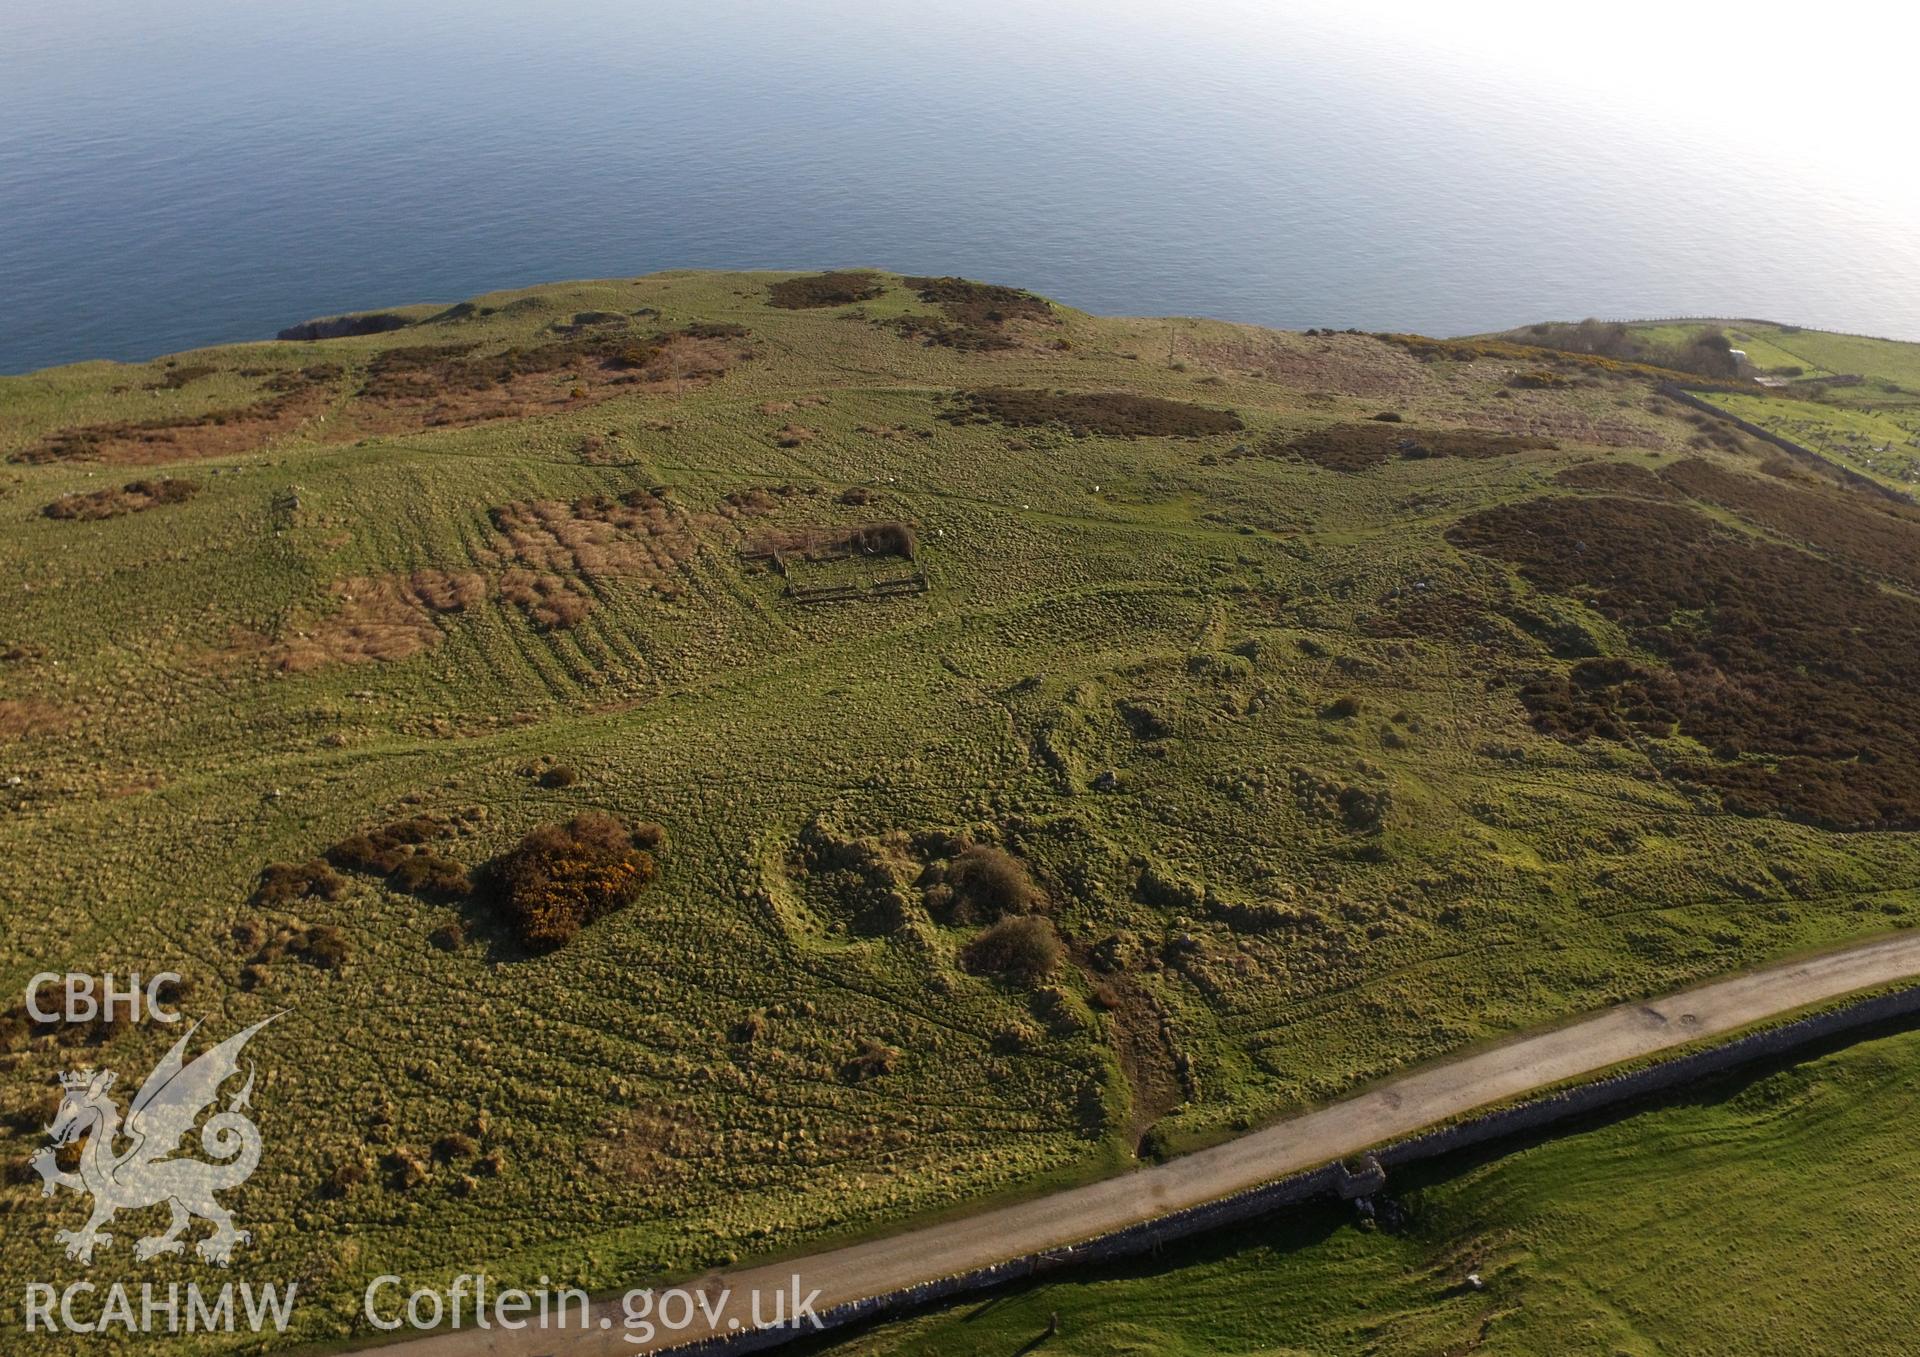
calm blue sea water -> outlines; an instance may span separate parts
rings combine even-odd
[[[689,266],[798,267],[868,264],[1013,282],[1101,312],[1206,314],[1276,324],[1475,332],[1544,317],[1733,313],[1920,339],[1920,200],[1860,128],[1817,117],[1850,76],[1791,51],[1803,97],[1788,108],[1741,99],[1739,80],[1668,79],[1669,50],[1642,58],[1522,6],[1538,39],[1515,46],[1516,22],[1458,6],[1101,3],[581,0],[561,8],[496,1],[9,0],[0,65],[0,372],[99,356],[132,359],[209,342],[260,337],[308,316],[553,280]]]

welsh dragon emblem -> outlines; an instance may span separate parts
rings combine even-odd
[[[63,1098],[47,1132],[53,1144],[36,1151],[28,1163],[43,1179],[43,1197],[62,1186],[93,1197],[92,1212],[82,1228],[55,1233],[70,1258],[90,1266],[95,1248],[111,1247],[113,1236],[101,1230],[119,1212],[167,1203],[172,1216],[166,1232],[138,1239],[133,1255],[140,1260],[184,1252],[182,1236],[196,1216],[213,1224],[213,1233],[197,1242],[196,1252],[206,1262],[226,1266],[236,1246],[251,1241],[250,1232],[238,1229],[215,1195],[244,1183],[258,1165],[262,1144],[257,1126],[246,1114],[255,1078],[250,1067],[244,1085],[200,1129],[199,1146],[211,1161],[174,1155],[203,1112],[216,1103],[222,1085],[239,1073],[239,1056],[249,1040],[274,1018],[269,1018],[242,1031],[187,1063],[183,1054],[199,1023],[194,1024],[150,1073],[123,1116],[109,1094],[117,1076],[112,1070],[83,1069],[61,1075]],[[77,1173],[60,1170],[57,1151],[83,1138]]]

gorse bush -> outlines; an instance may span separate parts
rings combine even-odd
[[[962,926],[994,922],[1004,917],[1034,913],[1045,907],[1045,896],[1032,880],[1024,864],[1000,848],[984,845],[967,846],[943,867],[937,864],[923,877],[928,908],[945,922]]]
[[[1064,957],[1065,949],[1051,922],[1038,914],[1003,918],[973,939],[961,952],[961,961],[968,971],[980,975],[995,975],[1018,984],[1032,985],[1053,972]]]
[[[562,824],[546,824],[533,829],[514,848],[491,863],[484,876],[498,910],[521,944],[535,951],[552,951],[572,940],[583,927],[627,905],[658,873],[653,853],[665,838],[656,825],[633,826],[601,812],[585,812]]]

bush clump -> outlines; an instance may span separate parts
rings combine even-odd
[[[1002,918],[973,939],[962,951],[961,960],[968,971],[977,975],[994,975],[1022,985],[1032,985],[1052,973],[1063,959],[1065,949],[1051,922],[1037,914]]]
[[[373,829],[350,835],[324,850],[324,861],[343,870],[384,878],[389,888],[429,900],[443,901],[462,899],[471,893],[472,883],[464,865],[426,846],[452,832],[446,821],[427,816],[412,816]]]
[[[327,1199],[339,1199],[344,1198],[366,1183],[370,1176],[365,1165],[357,1161],[349,1161],[336,1166],[323,1181],[318,1194]]]
[[[234,929],[233,940],[242,948],[254,948],[242,973],[242,989],[252,990],[267,979],[270,965],[284,958],[292,958],[324,970],[337,971],[346,964],[350,954],[349,942],[343,930],[331,925],[284,924],[268,937],[264,925],[254,920]]]
[[[784,280],[769,286],[769,305],[783,309],[808,309],[844,306],[878,297],[885,291],[885,285],[877,274],[866,271],[834,271]]]
[[[912,560],[917,551],[917,534],[910,524],[897,521],[887,521],[866,525],[852,530],[845,539],[845,544],[854,551],[871,555],[890,555]]]
[[[585,812],[562,824],[544,824],[529,832],[517,846],[491,863],[486,875],[500,913],[522,945],[534,951],[551,951],[567,944],[585,926],[628,905],[657,874],[654,852],[665,838],[657,825],[631,825],[603,812]]]
[[[893,1072],[899,1059],[899,1051],[869,1037],[859,1037],[855,1053],[841,1065],[840,1074],[845,1081],[852,1083],[864,1082]]]
[[[1523,345],[1678,370],[1718,379],[1731,379],[1740,376],[1740,361],[1735,357],[1731,340],[1717,327],[1707,326],[1675,343],[1660,343],[1620,323],[1590,319],[1575,323],[1537,323],[1513,335]]]
[[[95,521],[186,502],[199,493],[200,485],[191,479],[165,478],[135,480],[120,487],[64,495],[43,506],[42,515],[57,520]]]
[[[1006,917],[1032,914],[1042,909],[1047,901],[1021,861],[1001,849],[983,844],[965,847],[946,867],[929,872],[928,908],[949,923],[963,926],[994,922]]]
[[[269,864],[259,876],[252,902],[263,907],[284,907],[305,899],[337,900],[345,891],[348,883],[323,859],[315,858],[299,864],[281,862]]]

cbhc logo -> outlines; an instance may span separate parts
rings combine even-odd
[[[139,1022],[144,1014],[153,1021],[168,1024],[180,1022],[179,1011],[165,1007],[163,1002],[177,992],[182,979],[176,972],[155,973],[143,986],[139,972],[121,978],[112,974],[96,977],[88,974],[47,972],[35,975],[26,988],[26,1008],[30,1017],[37,1023],[115,1021],[116,1010],[124,1010],[126,1021]],[[58,985],[59,1007],[42,1008],[41,993]]]

